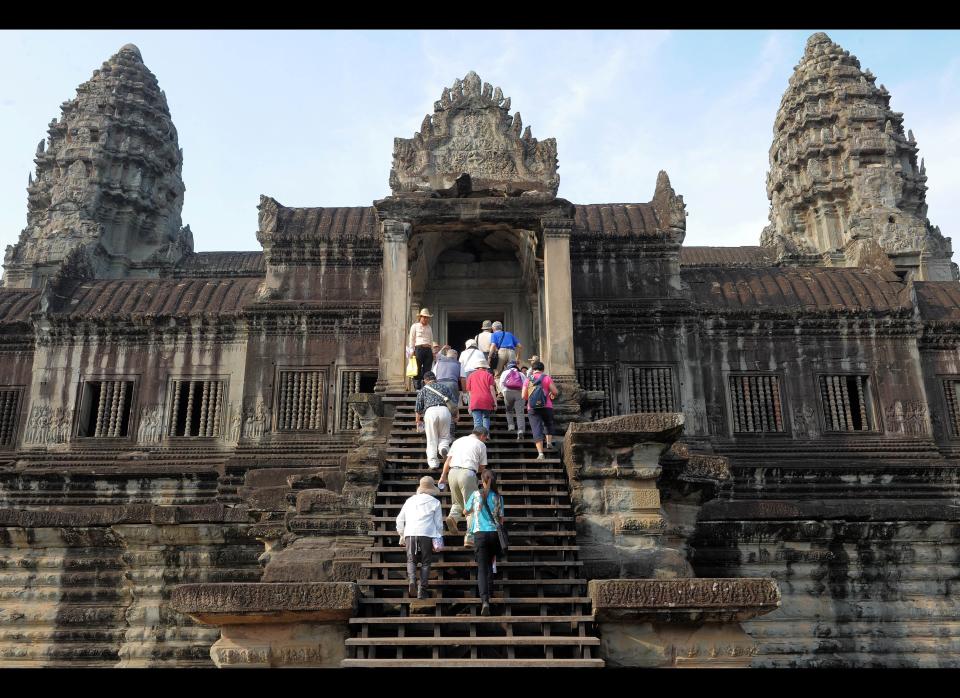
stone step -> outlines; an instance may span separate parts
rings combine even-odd
[[[482,667],[499,668],[524,668],[553,667],[588,668],[601,668],[605,665],[602,659],[454,659],[436,659],[424,658],[422,659],[343,659],[340,665],[344,667],[364,667],[368,668],[381,667],[386,668],[413,667],[453,667],[476,668]]]
[[[350,638],[346,640],[346,646],[459,646],[463,645],[474,646],[544,646],[548,645],[557,646],[595,646],[600,644],[599,638],[593,637],[551,636],[514,636],[480,637],[440,637]]]

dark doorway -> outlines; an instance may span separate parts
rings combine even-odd
[[[481,331],[482,321],[488,319],[492,322],[503,321],[503,313],[487,313],[482,315],[479,320],[471,318],[463,319],[462,315],[450,312],[448,316],[447,342],[460,353],[464,350],[466,340],[476,337]]]

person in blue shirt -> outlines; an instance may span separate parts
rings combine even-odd
[[[495,376],[499,376],[508,362],[519,362],[520,360],[522,346],[516,336],[512,333],[503,329],[503,324],[498,321],[493,323],[493,333],[491,337],[489,359],[490,366],[496,370]]]
[[[498,491],[495,472],[485,468],[481,476],[482,488],[472,493],[465,504],[466,511],[473,511],[469,531],[473,533],[475,556],[478,567],[478,577],[479,595],[482,603],[481,615],[486,616],[490,615],[490,605],[491,581],[494,561],[499,549],[499,539],[495,518],[503,525],[503,497]]]

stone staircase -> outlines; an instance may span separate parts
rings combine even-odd
[[[536,449],[529,436],[520,442],[508,431],[502,405],[493,418],[488,450],[489,466],[496,471],[505,503],[505,521],[511,544],[509,552],[498,560],[491,597],[492,616],[481,617],[473,549],[463,547],[463,521],[460,535],[445,534],[445,551],[434,555],[430,584],[431,600],[419,601],[408,596],[404,548],[400,548],[394,522],[405,499],[415,493],[420,477],[428,474],[439,480],[440,471],[427,468],[425,456],[425,437],[415,431],[414,392],[386,396],[396,407],[385,467],[376,499],[367,577],[359,581],[361,592],[358,615],[349,621],[351,634],[344,666],[381,667],[422,666],[518,667],[539,666],[601,667],[605,663],[595,655],[600,642],[593,630],[590,600],[577,556],[576,533],[566,474],[558,456],[536,462]],[[458,437],[469,433],[472,423],[466,410],[461,409]],[[450,490],[445,490],[441,499],[444,517],[450,512]]]

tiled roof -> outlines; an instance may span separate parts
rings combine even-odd
[[[699,267],[710,266],[733,267],[761,267],[772,266],[774,262],[774,255],[767,248],[759,246],[716,247],[704,246],[684,246],[680,252],[680,264],[684,267]]]
[[[40,289],[0,289],[0,324],[11,324],[21,322],[29,322],[30,313],[36,310],[39,303],[40,295]]]
[[[575,205],[574,234],[618,237],[655,235],[657,231],[657,222],[652,203],[620,203],[618,204],[603,204]]]
[[[730,311],[795,309],[799,311],[826,311],[850,313],[863,312],[893,312],[910,308],[909,289],[894,276],[856,268],[781,267],[749,268],[704,267],[681,270],[682,279],[689,285],[694,303]]]
[[[931,281],[921,282],[914,282],[919,312],[924,319],[944,322],[960,322],[960,283],[953,281]]]
[[[374,238],[378,236],[377,216],[374,207],[297,208],[279,207],[276,234],[285,237],[305,237],[325,239]]]
[[[66,305],[57,313],[74,319],[104,319],[120,317],[182,316],[193,315],[228,315],[237,313],[252,300],[260,281],[257,277],[232,279],[169,279],[109,280],[85,282],[79,285]]]
[[[183,258],[172,272],[175,277],[183,277],[200,276],[207,277],[244,276],[264,276],[266,268],[263,253],[259,251],[218,251],[194,253]]]

